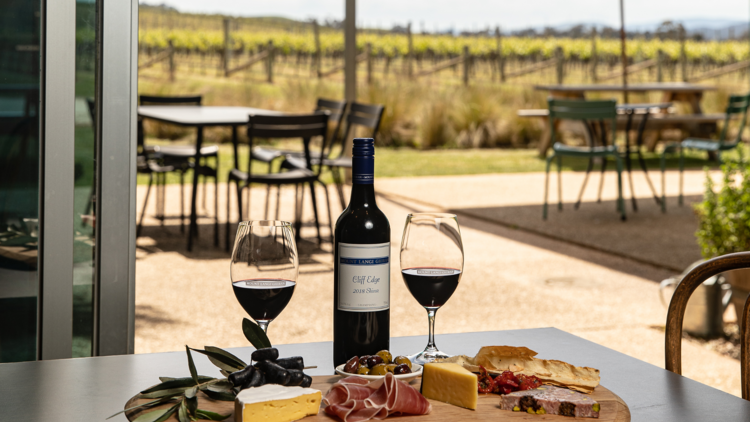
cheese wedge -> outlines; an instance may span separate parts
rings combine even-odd
[[[462,366],[454,363],[429,363],[424,365],[422,380],[422,387],[421,391],[424,397],[444,402],[469,409],[476,410],[478,397],[478,381],[477,376],[466,369]]]
[[[235,422],[289,422],[298,420],[311,415],[317,415],[319,410],[322,396],[321,391],[309,388],[283,386],[274,384],[268,384],[263,386],[245,389],[238,394],[235,401]]]

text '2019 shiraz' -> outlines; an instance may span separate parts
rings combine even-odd
[[[370,138],[358,138],[353,141],[352,191],[349,205],[338,218],[335,229],[334,256],[334,286],[333,357],[334,365],[345,363],[350,357],[375,354],[381,350],[389,349],[390,324],[390,227],[388,219],[376,206],[373,182],[374,156],[374,140]]]

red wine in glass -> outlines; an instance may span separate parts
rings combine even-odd
[[[456,290],[461,276],[461,271],[457,269],[434,267],[416,267],[402,270],[402,275],[408,289],[416,300],[424,307],[439,307],[443,306]]]
[[[244,280],[233,283],[233,287],[234,293],[238,301],[245,311],[256,321],[270,321],[275,319],[280,314],[290,301],[295,289],[296,282],[290,280],[278,279],[255,279],[251,280]]]

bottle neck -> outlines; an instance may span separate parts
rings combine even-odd
[[[351,196],[349,206],[351,208],[359,208],[364,207],[369,208],[373,208],[377,207],[376,204],[374,186],[373,184],[359,184],[353,183],[352,185]]]
[[[352,161],[353,162],[352,173],[352,188],[350,204],[356,207],[369,206],[375,206],[374,179],[374,156],[369,156],[365,157],[355,156]]]

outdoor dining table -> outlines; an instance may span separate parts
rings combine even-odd
[[[438,335],[436,341],[446,353],[474,355],[484,345],[502,345],[525,346],[539,353],[539,358],[558,359],[575,365],[593,367],[601,370],[601,384],[620,397],[630,409],[632,421],[737,421],[750,419],[750,402],[555,328],[529,329]],[[0,419],[11,421],[101,421],[122,409],[126,402],[140,391],[157,383],[159,376],[180,377],[189,376],[186,354],[182,352],[159,353],[0,364]],[[318,367],[305,371],[311,375],[333,375],[332,342],[277,345],[281,356],[303,356],[306,365]],[[392,338],[390,348],[396,354],[408,354],[421,350],[426,342],[423,336]],[[219,371],[204,356],[193,354],[198,374],[219,377]],[[252,348],[227,349],[243,360],[249,361]],[[127,421],[122,414],[110,420]],[[407,419],[419,420],[418,416]]]
[[[201,155],[200,153],[203,141],[203,128],[210,127],[229,126],[232,130],[232,141],[234,148],[234,162],[235,168],[239,168],[237,150],[238,128],[247,124],[249,120],[249,115],[279,115],[284,113],[276,111],[249,107],[229,106],[191,106],[177,105],[155,106],[138,106],[138,114],[140,118],[153,120],[185,127],[197,127],[197,131],[195,163],[197,168]],[[190,219],[188,235],[188,251],[192,251],[193,239],[197,233],[197,204],[196,200],[199,172],[194,170],[193,174]]]

